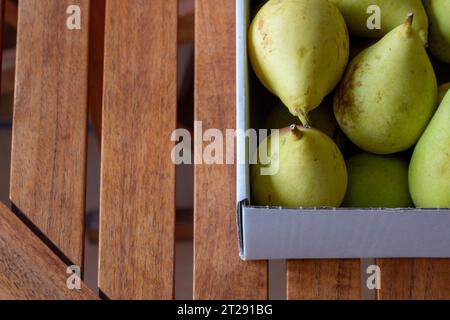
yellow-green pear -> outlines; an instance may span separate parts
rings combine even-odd
[[[438,104],[440,104],[444,98],[444,97],[446,94],[450,89],[450,82],[446,83],[445,83],[440,86],[439,85],[438,92]]]
[[[344,19],[337,8],[326,0],[269,0],[259,11],[253,20],[249,29],[248,40],[248,48],[250,60],[254,70],[259,79],[266,88],[281,99],[293,115],[300,117],[303,122],[307,121],[307,113],[319,106],[325,96],[331,92],[338,83],[343,74],[348,61],[349,49],[349,38]]]
[[[336,145],[328,136],[317,130],[300,126],[293,125],[290,127],[280,130],[279,135],[272,135],[262,142],[258,150],[261,155],[261,149],[269,145],[269,151],[262,153],[270,156],[272,160],[269,165],[258,157],[259,161],[257,165],[252,166],[252,195],[255,206],[280,206],[289,208],[306,207],[339,207],[344,197],[347,186],[347,172],[345,162],[339,149]],[[271,173],[265,172],[261,169],[265,169]],[[274,138],[279,143],[274,143]]]
[[[331,138],[338,146],[343,153],[347,142],[347,139],[338,125],[333,113],[332,100],[332,96],[327,96],[319,107],[310,112],[309,116],[310,122],[310,126],[321,131]],[[277,103],[272,109],[267,118],[265,125],[265,129],[281,129],[289,126],[293,124],[301,125],[299,118],[292,115],[282,103]]]
[[[374,208],[401,208],[414,207],[409,193],[408,182],[408,169],[409,163],[400,157],[391,155],[385,156],[366,153],[361,153],[347,160],[348,180],[348,189],[343,204],[344,207]]]
[[[389,32],[399,26],[404,20],[408,13],[413,13],[415,16],[413,27],[419,34],[424,44],[427,43],[428,33],[428,18],[421,0],[329,0],[336,5],[343,15],[347,24],[351,36],[370,38],[381,38]],[[376,24],[378,18],[379,25]]]
[[[450,64],[450,0],[424,0],[424,4],[430,21],[430,34],[429,41],[430,49],[434,56],[443,61]]]
[[[336,93],[334,101],[334,111],[340,127],[351,141],[365,151],[377,154],[390,154],[407,150],[417,142],[430,120],[437,106],[437,83],[434,71],[425,49],[417,33],[411,26],[413,18],[410,14],[406,22],[389,33],[378,42],[361,53],[350,63],[345,76]]]
[[[409,172],[409,185],[412,198],[416,207],[421,208],[450,208],[450,90],[445,96],[434,116],[415,148],[410,165]]]

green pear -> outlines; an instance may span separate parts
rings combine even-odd
[[[430,120],[436,108],[437,102],[437,83],[435,74],[425,49],[417,33],[411,26],[413,18],[410,14],[406,22],[389,33],[378,42],[361,53],[350,63],[345,76],[335,96],[334,103],[334,112],[340,127],[351,141],[365,151],[378,154],[390,154],[407,150],[417,142]]]
[[[450,0],[424,0],[425,8],[430,20],[430,36],[429,43],[431,52],[439,59],[450,64]]]
[[[273,159],[268,166],[258,158],[258,164],[252,167],[252,194],[255,205],[264,206],[279,206],[291,208],[304,207],[339,207],[344,197],[347,186],[347,174],[345,162],[341,153],[337,146],[328,136],[317,130],[300,126],[293,125],[279,131],[278,140],[276,135],[272,135],[260,144],[259,150],[265,146],[272,146],[274,139],[278,141],[278,148],[269,148],[268,155]],[[272,175],[264,174],[262,169],[266,169],[269,165],[279,170],[273,170]]]
[[[450,90],[445,96],[434,116],[415,148],[410,165],[409,172],[409,185],[412,198],[417,208],[450,208]]]
[[[428,18],[425,10],[422,4],[421,0],[336,0],[329,0],[336,5],[343,15],[348,27],[350,35],[358,37],[369,38],[381,38],[389,32],[399,26],[404,20],[408,13],[413,13],[416,18],[414,22],[413,27],[419,34],[424,44],[428,41]],[[368,8],[373,5],[380,7],[380,29],[368,29],[368,19],[370,23],[372,13],[368,13]]]
[[[347,140],[347,138],[339,127],[333,113],[332,100],[330,97],[326,97],[320,106],[309,113],[310,126],[321,131],[335,141],[341,151],[344,152]],[[281,129],[289,126],[293,124],[301,125],[299,118],[292,115],[282,103],[277,103],[272,109],[267,118],[265,126],[266,129]]]
[[[253,69],[261,82],[267,89],[280,98],[294,116],[300,117],[303,122],[308,122],[307,113],[319,106],[325,96],[335,88],[343,74],[348,61],[349,49],[349,38],[344,19],[337,8],[326,0],[269,0],[259,11],[249,27],[248,44],[249,56]]]
[[[438,104],[440,104],[444,98],[444,97],[446,94],[450,89],[450,82],[446,83],[445,83],[440,86],[439,85],[438,92]]]
[[[344,207],[374,208],[399,208],[414,207],[409,193],[408,182],[408,162],[397,156],[384,156],[365,153],[361,153],[347,160],[348,180],[348,189],[343,204]]]

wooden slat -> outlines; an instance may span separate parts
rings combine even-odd
[[[287,298],[291,300],[352,300],[361,298],[360,283],[360,260],[309,260],[293,261],[287,261]]]
[[[48,247],[43,243],[7,208],[2,203],[0,205],[0,300],[9,299],[67,300],[68,299],[86,299],[93,300],[99,298],[82,283],[81,290],[69,290],[67,286],[67,280],[70,275],[66,273],[68,267],[58,257],[54,255]]]
[[[103,127],[102,134],[102,152],[99,285],[104,294],[113,299],[168,299],[173,297],[175,202],[175,167],[171,160],[172,144],[169,137],[176,126],[177,81],[177,0],[129,1],[107,1],[106,14]]]
[[[419,300],[450,299],[450,259],[378,259],[377,263],[381,269],[381,290],[378,291],[378,299],[383,300],[391,300],[395,299],[410,300]]]
[[[234,165],[196,165],[195,170],[195,191],[194,246],[195,250],[194,264],[194,299],[266,299],[268,295],[267,262],[243,262],[239,259],[237,242],[236,221],[236,170]],[[203,130],[218,128],[225,134],[225,130],[235,128],[235,11],[234,1],[224,0],[196,0],[196,61],[195,84],[195,119],[203,122]]]
[[[99,140],[101,140],[102,118],[102,91],[103,87],[104,43],[105,5],[106,0],[96,0],[92,2],[91,15],[90,47],[89,94],[89,109],[90,117]],[[184,0],[180,2],[182,11],[178,19],[178,44],[181,45],[194,42],[194,16],[192,0]],[[183,116],[186,112],[182,108],[181,112]],[[191,86],[183,81],[183,85]],[[181,123],[178,127],[185,124]]]
[[[85,207],[85,184],[88,47],[89,15],[89,0],[21,0],[19,6],[19,20],[17,50],[17,61],[12,152],[12,163],[10,196],[13,203],[75,264],[83,266],[84,215]],[[70,30],[66,28],[67,12],[68,5],[79,5],[81,9],[81,30]]]

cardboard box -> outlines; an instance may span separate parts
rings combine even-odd
[[[413,258],[417,257],[438,258],[450,258],[450,210],[428,209],[312,209],[288,209],[250,206],[250,169],[248,164],[237,164],[237,215],[240,255],[243,260],[301,259],[366,258]],[[249,65],[247,57],[247,31],[250,20],[250,0],[236,0],[237,42],[237,128],[247,130],[250,126],[250,98]],[[241,137],[237,142],[237,159],[249,159],[248,143]]]

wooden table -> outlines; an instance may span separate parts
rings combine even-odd
[[[176,127],[177,102],[176,95],[177,74],[176,69],[178,0],[126,1],[105,0],[78,0],[84,17],[82,30],[68,31],[60,27],[65,21],[65,10],[71,0],[20,0],[18,46],[11,189],[11,198],[16,212],[31,229],[27,228],[4,206],[0,207],[0,219],[5,222],[0,227],[0,297],[75,298],[93,298],[92,293],[85,288],[78,295],[65,289],[64,262],[83,266],[87,108],[95,108],[102,117],[102,135],[99,288],[103,296],[115,299],[173,299],[174,282],[175,204],[175,167],[170,158],[171,148],[170,135]],[[239,259],[236,230],[236,167],[231,165],[196,165],[195,170],[194,247],[194,298],[199,299],[266,299],[268,295],[268,262],[244,262]],[[214,128],[223,130],[235,128],[235,6],[233,0],[196,0],[196,18],[195,119],[203,122],[203,130]],[[359,260],[287,261],[287,298],[292,299],[360,299],[361,270]],[[410,260],[378,260],[382,273],[382,288],[378,294],[378,298],[450,298],[450,260]],[[20,275],[38,273],[33,283]],[[17,281],[9,282],[8,274],[19,277]],[[8,269],[8,264],[16,264],[17,271]],[[41,239],[54,250],[50,252]]]

